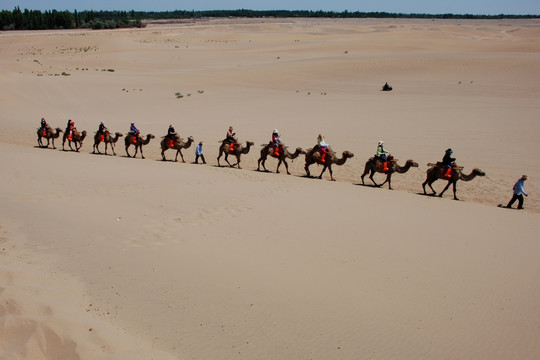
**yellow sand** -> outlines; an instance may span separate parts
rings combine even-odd
[[[153,25],[141,30],[16,32],[0,32],[0,204],[0,359],[352,359],[536,359],[540,358],[539,300],[540,155],[540,22],[536,20],[466,20],[324,19],[232,19]],[[292,175],[275,174],[276,159],[267,160],[268,173],[256,171],[261,145],[267,143],[276,128],[290,149],[313,147],[320,132],[339,155],[347,149],[356,156],[333,169],[336,182],[305,178],[303,155],[289,164]],[[443,198],[422,196],[427,163],[439,161],[449,146],[466,174],[478,167],[488,175],[468,182],[458,181],[458,202],[449,188]],[[127,133],[131,121],[144,133],[157,136],[143,149],[146,160],[126,158],[122,137],[116,147],[117,156],[92,155],[93,136],[101,120],[113,132]],[[365,162],[373,155],[380,139],[401,164],[413,158],[420,166],[392,177],[392,190],[359,185]],[[36,129],[44,116],[51,126],[64,129],[69,118],[89,133],[80,152],[62,151],[62,138],[56,139],[57,150],[37,148]],[[207,165],[194,165],[194,145],[183,152],[187,163],[161,162],[159,142],[171,123],[182,137],[203,141]],[[241,160],[241,170],[217,166],[218,144],[231,124],[242,142],[253,141],[256,145]],[[499,209],[511,198],[513,183],[527,173],[525,211]],[[379,91],[386,81],[395,89],[390,92]],[[446,183],[438,180],[433,186],[439,193]],[[318,176],[322,168],[312,164],[311,173]],[[171,149],[165,153],[169,161],[176,155]],[[382,174],[375,174],[377,184],[385,180]]]

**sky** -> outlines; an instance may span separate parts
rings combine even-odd
[[[411,13],[444,14],[442,13],[495,15],[499,14],[540,15],[540,0],[381,0],[155,0],[151,1],[147,0],[0,0],[0,10],[12,10],[17,6],[22,10],[72,10],[126,10],[149,11],[196,10],[228,10],[241,9],[264,10],[295,10],[352,11],[375,12]]]

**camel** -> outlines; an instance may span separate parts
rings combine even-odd
[[[425,181],[422,185],[423,186],[424,194],[427,195],[425,187],[427,183],[435,196],[436,193],[432,186],[433,182],[439,179],[443,179],[448,181],[448,183],[441,193],[440,192],[439,197],[442,197],[444,193],[449,187],[451,185],[453,185],[454,200],[459,200],[456,195],[456,184],[458,180],[469,181],[473,179],[477,176],[485,176],[485,173],[481,170],[477,168],[474,168],[471,173],[467,175],[462,173],[462,167],[454,167],[451,173],[450,178],[445,177],[446,168],[444,168],[435,164],[428,164],[428,166],[432,166],[427,170],[427,177]]]
[[[48,148],[50,140],[52,139],[53,150],[54,149],[56,149],[54,142],[54,139],[58,138],[63,131],[62,129],[58,128],[56,128],[54,132],[54,130],[50,128],[45,129],[44,131],[40,126],[37,131],[37,136],[38,146],[41,147],[46,147]],[[43,138],[47,139],[47,145],[43,145]]]
[[[264,171],[268,171],[265,166],[265,162],[268,156],[270,156],[278,159],[279,161],[277,166],[276,173],[279,173],[279,168],[282,162],[285,164],[287,174],[291,175],[288,168],[287,158],[294,160],[301,154],[306,154],[306,151],[299,147],[296,149],[294,153],[290,153],[286,146],[281,147],[279,151],[278,155],[276,155],[274,147],[270,144],[263,144],[260,146],[265,146],[261,149],[260,156],[258,162],[258,166],[257,171],[261,171],[260,170],[261,163]]]
[[[386,171],[383,170],[383,165],[382,161],[374,157],[372,157],[366,162],[364,171],[361,177],[363,185],[364,183],[364,176],[370,173],[369,177],[376,187],[381,187],[388,182],[390,191],[392,190],[391,185],[391,177],[393,173],[405,173],[412,167],[418,167],[419,165],[415,161],[410,159],[406,161],[405,165],[402,167],[397,164],[397,160],[389,157],[388,166],[388,170]],[[373,178],[375,172],[383,173],[386,174],[386,179],[383,183],[378,185]]]
[[[135,152],[133,156],[133,158],[135,158],[140,148],[141,158],[143,159],[145,158],[143,154],[142,146],[147,145],[150,141],[151,139],[155,138],[155,136],[151,134],[147,134],[145,139],[143,139],[140,135],[136,136],[130,133],[128,133],[125,138],[125,150],[128,157],[131,157],[128,151],[128,149],[130,145],[134,145],[135,147]]]
[[[181,138],[176,141],[174,141],[168,137],[164,136],[161,142],[161,149],[162,161],[166,161],[165,157],[164,152],[169,149],[177,149],[175,160],[173,161],[177,162],[178,155],[180,154],[183,164],[185,161],[183,155],[181,151],[182,149],[186,149],[190,147],[194,140],[193,136],[189,136],[187,141],[185,143]]]
[[[102,142],[106,143],[105,144],[105,155],[107,155],[107,147],[109,143],[110,145],[114,155],[116,155],[114,148],[115,144],[118,140],[119,138],[123,136],[123,134],[119,132],[116,132],[114,137],[111,136],[110,132],[107,131],[105,134],[99,134],[97,131],[94,137],[93,153],[97,152],[98,154],[102,154],[99,150],[99,144]]]
[[[79,152],[80,148],[82,147],[82,143],[85,138],[87,134],[86,130],[85,130],[80,133],[76,130],[74,130],[70,140],[69,132],[65,132],[63,136],[63,143],[62,145],[63,149],[61,150],[65,151],[65,147],[64,146],[67,139],[68,143],[68,144],[71,150],[74,151]],[[75,149],[72,148],[72,142],[74,143]]]
[[[238,166],[238,169],[241,169],[240,164],[240,158],[241,154],[246,154],[250,151],[250,147],[254,145],[255,142],[247,141],[245,146],[240,144],[236,144],[233,150],[231,151],[228,142],[223,141],[219,149],[219,154],[217,158],[218,166],[221,166],[219,161],[224,152],[225,154],[225,160],[229,165],[231,167]],[[237,163],[231,165],[228,160],[228,155],[232,155],[236,156]]]
[[[342,158],[337,158],[336,153],[329,147],[326,155],[325,162],[321,162],[321,152],[317,144],[314,148],[306,150],[305,161],[305,170],[308,177],[312,177],[308,167],[314,163],[324,166],[322,171],[318,178],[321,179],[323,174],[326,170],[328,168],[330,175],[331,181],[336,181],[333,177],[332,164],[335,164],[340,166],[344,164],[348,158],[354,157],[353,153],[349,151],[344,151],[342,154]]]

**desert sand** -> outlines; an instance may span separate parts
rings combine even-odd
[[[540,24],[539,20],[257,19],[208,19],[174,24],[150,24],[141,30],[0,32],[0,184],[0,359],[540,359],[539,163],[540,147]],[[256,172],[261,144],[267,143],[276,128],[290,149],[313,147],[320,132],[338,154],[349,150],[355,156],[334,169],[335,182],[305,177],[303,156],[289,163],[291,174],[275,173],[276,159],[267,159],[268,172]],[[459,201],[453,200],[451,188],[442,198],[422,195],[427,163],[439,161],[449,146],[466,174],[479,167],[487,176],[457,182]],[[102,120],[111,132],[127,133],[131,121],[144,133],[157,136],[144,149],[145,159],[126,157],[122,137],[116,146],[116,156],[92,154],[93,135]],[[380,139],[401,164],[412,158],[420,167],[392,176],[392,191],[360,180],[365,163],[374,153]],[[61,137],[48,149],[37,147],[36,130],[43,116],[52,127],[64,129],[69,118],[88,133],[80,152],[62,151]],[[159,141],[171,123],[183,137],[205,142],[206,165],[193,165],[195,146],[183,151],[186,162],[173,162],[174,151],[166,151],[167,161],[161,161]],[[242,169],[217,166],[218,145],[231,124],[240,140],[256,144],[242,158]],[[511,199],[513,183],[527,173],[525,211],[497,208]],[[386,81],[395,89],[390,92],[379,91]],[[439,193],[446,183],[438,180],[433,186]],[[311,173],[318,176],[322,167],[311,165]],[[385,176],[376,173],[375,180],[381,184]]]

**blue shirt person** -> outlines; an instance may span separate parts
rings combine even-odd
[[[513,196],[512,198],[509,202],[506,207],[511,209],[511,207],[516,200],[518,200],[518,205],[517,209],[523,209],[523,204],[524,200],[523,195],[528,196],[524,189],[524,181],[527,180],[527,175],[523,175],[520,179],[518,179],[513,188]]]
[[[195,163],[198,164],[198,161],[199,157],[200,157],[204,165],[206,162],[203,153],[203,148],[204,142],[200,141],[196,147],[196,152],[195,150],[196,156]]]

